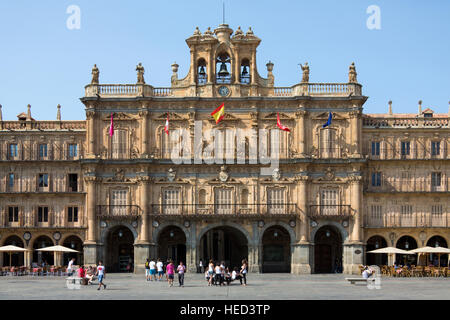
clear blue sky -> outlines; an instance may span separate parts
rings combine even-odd
[[[100,69],[100,83],[136,83],[135,65],[141,61],[145,68],[145,81],[155,86],[170,86],[171,64],[175,61],[180,65],[179,76],[184,77],[189,67],[189,50],[185,41],[198,25],[203,33],[209,25],[213,29],[222,22],[222,0],[181,1],[158,1],[70,0],[26,1],[18,0],[0,2],[0,102],[3,106],[3,119],[16,121],[16,115],[26,110],[26,104],[32,104],[32,116],[39,120],[51,120],[56,118],[56,104],[62,104],[62,118],[66,120],[85,119],[84,105],[78,99],[84,95],[84,86],[90,82],[92,65],[96,63]],[[370,97],[365,105],[365,113],[387,112],[387,100],[393,100],[394,113],[417,113],[417,101],[421,99],[424,107],[430,107],[439,113],[447,113],[450,96],[450,0],[423,1],[403,0],[390,1],[372,0],[310,1],[226,0],[226,21],[235,31],[239,25],[245,32],[250,25],[262,42],[258,50],[257,62],[260,75],[266,76],[265,64],[269,59],[275,63],[275,86],[290,86],[300,81],[301,74],[298,63],[308,61],[311,69],[310,82],[346,82],[349,63],[355,60],[359,81],[363,86],[363,93]],[[378,5],[381,10],[381,30],[369,30],[366,26],[368,5]],[[69,5],[78,5],[81,10],[81,30],[69,30],[65,24],[69,16],[66,12]]]

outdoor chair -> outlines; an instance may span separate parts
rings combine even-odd
[[[424,276],[428,277],[432,275],[431,274],[432,272],[430,267],[425,267],[424,270]]]

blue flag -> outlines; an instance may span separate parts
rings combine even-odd
[[[332,114],[333,113],[329,112],[329,116],[327,121],[322,127],[324,128],[330,125],[332,121]]]

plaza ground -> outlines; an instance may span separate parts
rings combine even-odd
[[[262,300],[319,299],[323,300],[346,299],[398,299],[402,300],[415,299],[423,299],[450,300],[450,278],[381,278],[381,289],[370,290],[364,285],[353,285],[346,281],[345,277],[356,277],[342,274],[302,275],[280,274],[250,274],[248,278],[248,287],[240,286],[238,282],[233,282],[229,287],[209,287],[201,274],[186,274],[184,287],[179,287],[175,277],[174,287],[168,287],[167,282],[146,282],[143,275],[125,274],[107,274],[105,281],[108,289],[97,291],[97,285],[82,286],[80,290],[70,290],[66,288],[65,277],[0,277],[0,300],[32,300],[36,299],[57,300],[115,299],[120,300],[179,300],[183,299],[196,300],[242,300]]]

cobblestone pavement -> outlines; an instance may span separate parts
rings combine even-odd
[[[167,282],[149,282],[145,281],[144,275],[122,274],[107,274],[104,282],[108,285],[106,290],[97,290],[97,285],[83,286],[78,290],[69,290],[66,286],[65,277],[0,277],[0,300],[10,299],[17,300],[43,299],[47,300],[112,299],[123,300],[132,299],[147,300],[170,299],[179,300],[183,299],[202,300],[208,299],[219,300],[229,299],[262,300],[317,299],[402,299],[450,299],[450,278],[381,278],[381,288],[371,290],[364,284],[353,285],[344,279],[352,276],[340,274],[314,275],[270,274],[248,274],[248,287],[240,286],[238,282],[233,282],[229,287],[209,287],[201,274],[186,274],[184,287],[179,287],[175,277],[174,287],[168,287]]]

